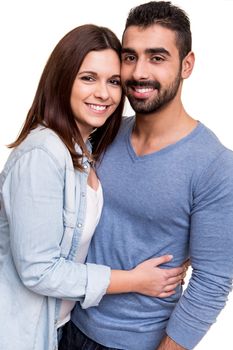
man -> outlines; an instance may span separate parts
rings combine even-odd
[[[189,20],[184,12],[169,2],[154,1],[137,7],[130,11],[123,36],[122,63],[122,83],[127,96],[136,113],[135,117],[125,119],[114,143],[110,146],[98,168],[98,174],[103,185],[105,205],[103,213],[90,248],[88,261],[108,265],[114,268],[129,269],[149,257],[171,253],[174,257],[173,266],[179,265],[190,256],[193,272],[187,288],[181,297],[181,289],[173,296],[165,299],[151,298],[137,294],[111,295],[105,296],[97,308],[83,310],[77,305],[65,335],[73,339],[73,346],[66,349],[80,349],[171,350],[193,349],[206,333],[225,304],[232,283],[233,267],[233,154],[222,145],[210,130],[187,114],[181,102],[181,95],[183,80],[189,77],[194,65],[194,55],[191,49],[191,36]],[[76,339],[82,340],[83,347],[75,346]]]

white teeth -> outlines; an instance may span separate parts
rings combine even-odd
[[[101,105],[103,106],[99,105],[89,104],[89,106],[90,108],[98,111],[102,111],[106,109],[108,107],[106,106],[105,106]]]
[[[135,91],[139,93],[145,93],[150,92],[154,90],[153,88],[135,88]]]

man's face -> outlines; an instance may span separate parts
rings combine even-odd
[[[122,59],[121,78],[123,87],[131,105],[135,112],[142,114],[147,114],[152,113],[165,106],[174,99],[178,91],[182,81],[181,70],[181,64],[178,49],[176,45],[176,38],[174,32],[157,24],[155,24],[145,29],[137,26],[131,26],[125,31],[123,39]]]

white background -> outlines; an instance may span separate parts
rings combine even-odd
[[[3,166],[9,153],[5,145],[15,139],[33,99],[39,78],[48,56],[56,44],[66,32],[81,24],[92,23],[110,27],[120,39],[128,10],[144,1],[128,0],[121,1],[101,0],[77,1],[71,0],[9,0],[1,2],[0,9],[0,105],[0,171]],[[201,121],[213,130],[226,146],[233,149],[232,123],[233,115],[233,91],[232,87],[233,75],[233,41],[232,37],[233,27],[233,0],[174,0],[174,4],[181,6],[189,15],[191,20],[193,36],[193,49],[196,55],[196,63],[192,76],[184,83],[183,94],[183,101],[187,111],[195,118]],[[233,297],[231,293],[227,306],[219,317],[217,322],[211,329],[202,341],[195,349],[200,350],[233,350]],[[133,113],[127,105],[126,114]]]

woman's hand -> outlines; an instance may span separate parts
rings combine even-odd
[[[131,270],[111,270],[111,276],[109,285],[106,292],[108,294],[114,294],[135,292],[149,296],[163,298],[168,297],[176,293],[175,288],[179,285],[184,283],[184,279],[189,265],[189,260],[183,263],[182,267],[170,268],[160,268],[159,266],[172,260],[172,255],[165,255],[160,257],[147,260],[141,263]]]
[[[170,269],[160,268],[159,266],[172,260],[173,257],[170,255],[165,255],[157,258],[153,258],[143,262],[138,265],[133,269],[129,271],[132,284],[132,291],[149,296],[163,298],[168,297],[176,293],[175,288],[179,285],[183,283],[186,272],[188,267],[189,261],[185,262],[181,267],[171,268]]]

